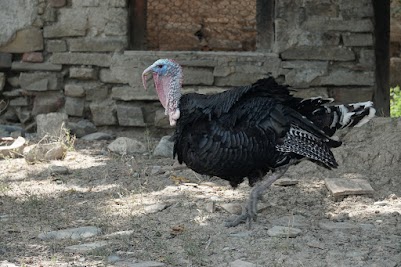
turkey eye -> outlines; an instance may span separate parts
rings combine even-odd
[[[158,68],[162,68],[164,66],[162,65],[157,65]]]

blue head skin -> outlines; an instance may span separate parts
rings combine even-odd
[[[159,59],[150,66],[143,71],[142,78],[143,84],[145,89],[147,88],[146,83],[147,79],[147,75],[152,74],[155,86],[159,99],[161,103],[165,109],[165,114],[169,116],[170,125],[172,126],[176,125],[176,123],[180,116],[180,112],[178,106],[181,95],[182,79],[183,79],[182,70],[181,66],[173,60],[169,59]]]

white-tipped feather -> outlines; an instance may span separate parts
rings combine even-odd
[[[371,119],[375,117],[376,110],[371,106],[369,106],[369,114],[359,121],[354,127],[359,127],[363,125],[369,121]],[[371,103],[373,104],[372,101]]]

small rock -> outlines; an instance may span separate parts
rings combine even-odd
[[[125,231],[120,231],[109,234],[104,236],[106,238],[112,238],[124,236],[128,236],[134,233],[136,231],[132,230],[127,230]]]
[[[78,138],[84,137],[85,136],[96,132],[97,130],[96,126],[91,122],[88,120],[81,120],[76,123],[72,122],[68,122],[68,128],[70,129],[71,133],[75,135]]]
[[[239,260],[236,260],[230,263],[230,267],[256,267],[256,265],[252,263],[241,260],[237,259]]]
[[[92,251],[96,249],[102,248],[108,245],[108,242],[104,241],[97,241],[99,242],[86,243],[78,245],[69,246],[65,248],[65,252],[70,253],[87,253]]]
[[[280,226],[274,226],[268,230],[267,233],[269,236],[274,237],[288,237],[292,238],[297,236],[301,234],[303,230],[296,228]]]
[[[153,155],[156,156],[172,158],[173,156],[173,150],[174,142],[171,142],[170,140],[171,136],[165,136],[163,137],[162,137],[159,143],[154,150]]]
[[[277,180],[274,184],[274,185],[281,186],[290,186],[298,184],[299,182],[298,180],[287,178],[281,178]]]
[[[240,204],[234,203],[222,203],[224,204],[220,204],[221,209],[222,208],[229,213],[232,214],[240,215],[242,212],[242,206]]]
[[[111,140],[115,138],[113,135],[107,133],[101,132],[97,132],[89,134],[88,134],[80,138],[83,140],[89,141],[104,140]]]
[[[38,235],[38,238],[42,240],[49,240],[54,239],[58,240],[63,239],[79,239],[91,237],[97,235],[101,233],[101,229],[97,227],[91,226],[87,226],[85,227],[73,228],[47,232],[46,233],[42,233]]]
[[[205,208],[206,211],[210,213],[214,213],[216,209],[216,206],[214,201],[206,203]]]
[[[385,206],[389,205],[389,203],[385,201],[377,201],[376,203],[375,201],[373,205],[380,206]]]
[[[325,247],[323,243],[317,242],[309,242],[306,244],[310,247],[314,248],[323,249],[321,250],[325,249]]]
[[[327,221],[329,222],[319,222],[319,227],[322,229],[331,231],[338,230],[354,230],[359,229],[359,226],[351,223],[343,222],[333,222]]]
[[[365,180],[361,179],[354,179],[332,178],[326,178],[325,181],[326,186],[333,196],[336,197],[351,195],[372,194],[374,193],[374,191],[370,184]]]
[[[108,149],[113,152],[122,155],[139,153],[143,153],[147,150],[145,145],[141,142],[135,139],[128,138],[124,137],[119,137],[114,141],[110,144],[108,145]]]
[[[145,213],[150,214],[159,212],[167,208],[168,206],[167,204],[163,203],[158,203],[156,204],[155,204],[148,206],[144,208]]]
[[[29,146],[24,148],[23,154],[25,158],[25,159],[28,163],[32,163],[46,161],[55,160],[59,160],[64,158],[66,154],[67,150],[66,146],[60,143],[50,143],[46,144],[40,143],[41,144],[37,144]]]
[[[156,175],[165,173],[165,171],[161,169],[163,168],[160,166],[152,166],[151,170],[150,171],[150,175]]]
[[[70,173],[69,169],[67,167],[63,166],[54,165],[50,165],[48,169],[51,176],[52,175],[65,175]]]

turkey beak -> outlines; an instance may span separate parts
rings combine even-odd
[[[148,81],[152,78],[151,73],[152,75],[152,71],[153,65],[149,67],[144,70],[142,74],[142,79],[143,85],[145,89],[146,91],[147,89],[147,81]]]

